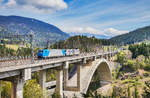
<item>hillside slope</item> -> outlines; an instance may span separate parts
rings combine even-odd
[[[1,27],[14,34],[28,34],[32,32],[35,36],[35,40],[36,44],[41,45],[46,45],[44,44],[48,41],[46,40],[50,40],[51,42],[55,42],[59,40],[63,40],[69,37],[69,35],[61,31],[60,29],[53,25],[31,18],[27,18],[18,16],[0,16],[0,27]]]
[[[150,40],[150,26],[145,27],[141,28],[138,29],[125,34],[114,37],[109,40],[115,42],[118,44],[123,44],[121,43],[127,44],[131,44],[136,42],[140,42],[146,40]]]
[[[112,45],[113,43],[106,39],[98,39],[94,37],[81,36],[79,35],[77,36],[70,37],[69,39],[68,39],[64,41],[60,41],[52,45],[51,44],[51,48],[58,49],[56,48],[61,49],[80,49],[80,51],[85,52],[95,51],[96,50],[102,48],[102,45]]]

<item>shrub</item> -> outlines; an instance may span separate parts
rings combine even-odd
[[[139,67],[134,60],[128,60],[127,63],[124,64],[125,68],[129,70],[130,71],[134,71],[138,69]]]
[[[137,62],[138,67],[142,69],[144,69],[146,66],[145,62],[143,61],[139,62]]]
[[[121,52],[117,54],[117,60],[116,61],[120,63],[122,66],[123,64],[124,63],[125,63],[127,59],[126,56],[125,52]]]
[[[1,93],[2,98],[10,98],[11,94],[10,95],[11,89],[11,83],[9,82],[4,82],[0,81],[2,86],[1,90],[2,88]]]
[[[150,71],[150,65],[149,64],[145,66],[144,69],[144,70],[149,71]]]
[[[28,80],[25,84],[23,90],[23,98],[42,98],[43,97],[42,90],[39,84],[38,85],[35,79],[31,80]]]
[[[56,90],[52,96],[52,98],[61,98],[61,96]]]

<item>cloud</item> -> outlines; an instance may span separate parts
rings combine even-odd
[[[14,0],[10,0],[4,5],[7,7],[13,7],[17,6],[17,2]]]
[[[86,33],[100,35],[104,35],[110,37],[111,37],[123,34],[130,32],[126,30],[120,30],[113,28],[109,28],[102,30],[97,29],[90,27],[70,27],[68,28],[62,28],[62,30],[68,33],[82,33],[80,34],[84,33],[82,34]]]
[[[120,31],[122,30],[118,30],[113,28],[109,28],[104,30],[104,34],[107,36],[115,36],[127,33],[130,31],[124,30]]]
[[[90,27],[71,27],[67,28],[63,28],[63,31],[70,33],[70,32],[77,33],[84,33],[95,34],[99,34],[99,35],[103,34],[103,32],[97,29]]]
[[[43,13],[56,11],[60,10],[65,9],[67,8],[67,4],[62,0],[7,0],[9,1],[2,5],[2,8],[6,8],[5,9],[9,8],[20,9],[18,8],[25,10],[38,12],[42,12]]]
[[[83,27],[92,27],[100,29],[111,28],[111,27],[115,28],[119,28],[123,29],[132,30],[138,28],[139,26],[143,26],[144,22],[146,22],[150,21],[149,15],[150,15],[149,5],[148,5],[150,1],[147,0],[145,4],[144,0],[140,1],[139,0],[135,2],[129,1],[131,2],[122,3],[125,1],[113,2],[109,2],[109,0],[95,0],[95,2],[92,1],[94,0],[86,0],[91,2],[87,4],[82,3],[83,4],[83,6],[80,5],[81,3],[80,1],[84,2],[83,1],[85,0],[77,0],[73,0],[73,3],[70,8],[69,3],[68,6],[69,6],[67,10],[64,10],[64,12],[53,15],[53,19],[54,17],[55,19],[53,22],[53,24],[60,25],[60,24],[66,26],[72,26],[72,27],[76,26],[80,27],[80,25]],[[74,4],[74,2],[78,2],[80,4]],[[110,7],[109,3],[113,3],[112,4]],[[97,5],[101,5],[102,6],[97,6]],[[110,31],[115,31],[113,30],[112,30]],[[73,8],[72,6],[73,4]],[[57,20],[57,24],[56,22]],[[50,23],[52,23],[51,21]],[[125,30],[124,32],[126,32]],[[104,2],[106,3],[103,3]],[[81,7],[78,7],[79,6]]]

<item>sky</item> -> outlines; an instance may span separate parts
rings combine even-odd
[[[126,33],[127,33],[138,28],[150,25],[150,0],[0,0],[0,15],[14,15],[28,17],[37,19],[54,25],[61,29],[63,31],[67,33],[75,32],[83,34],[84,33],[103,35],[106,36],[111,37]]]

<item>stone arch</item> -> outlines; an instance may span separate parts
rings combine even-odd
[[[108,82],[107,83],[112,81],[112,76],[111,67],[108,61],[104,59],[98,59],[94,61],[93,61],[92,65],[89,71],[83,81],[81,85],[84,85],[82,86],[83,88],[81,92],[84,93],[86,93],[88,89],[92,78],[94,74],[98,67],[99,67],[100,71],[99,69],[100,76],[100,80],[104,82]],[[85,82],[86,79],[86,84]]]

